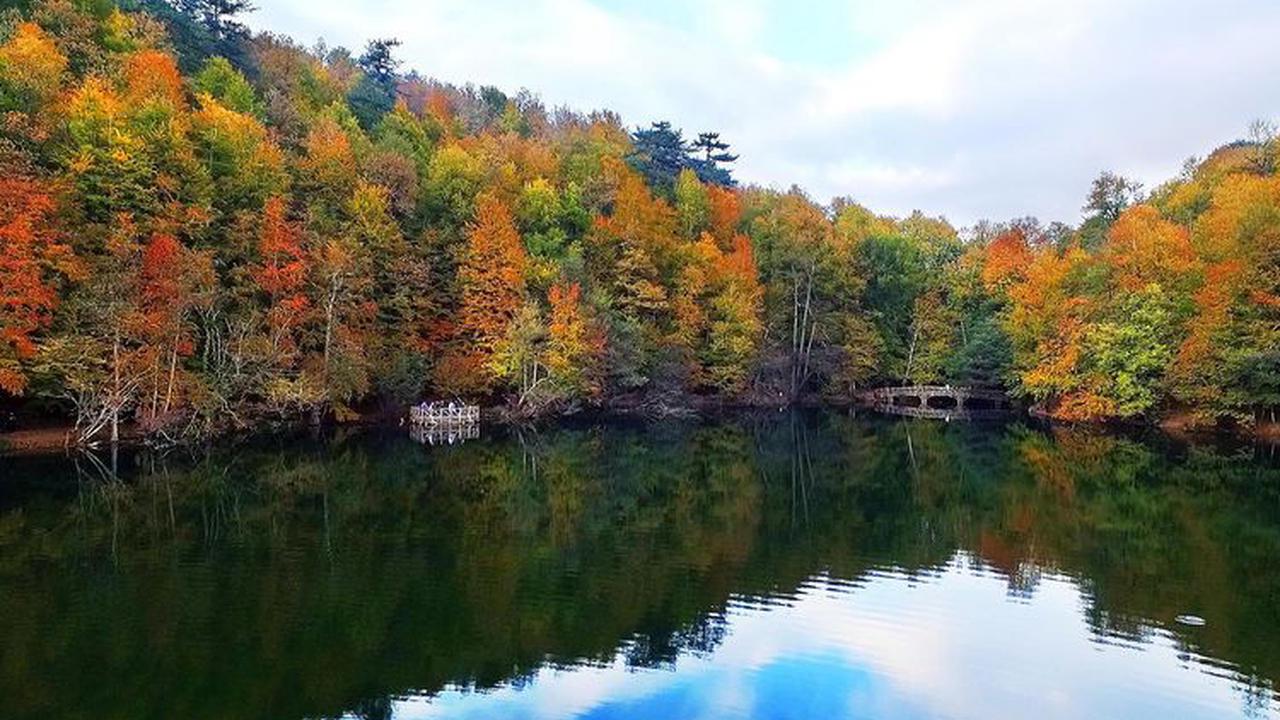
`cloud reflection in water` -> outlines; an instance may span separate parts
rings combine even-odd
[[[480,693],[454,687],[434,697],[405,698],[396,703],[396,718],[702,718],[975,718],[1035,716],[1039,718],[1217,718],[1244,714],[1280,718],[1278,703],[1252,707],[1236,682],[1186,650],[1166,631],[1151,627],[1141,644],[1098,635],[1083,615],[1088,600],[1073,578],[1045,574],[1030,595],[1011,593],[1006,577],[986,570],[966,553],[958,553],[936,577],[882,570],[854,586],[822,575],[809,580],[794,598],[778,604],[757,598],[735,598],[729,609],[727,638],[708,656],[681,656],[670,670],[629,668],[621,651],[610,665],[543,669],[528,682]]]

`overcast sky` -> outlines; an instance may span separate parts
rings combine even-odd
[[[1177,173],[1184,159],[1243,135],[1252,118],[1280,118],[1280,0],[675,0],[261,0],[249,24],[284,33],[308,45],[318,38],[359,51],[370,37],[397,37],[405,67],[446,81],[531,89],[549,106],[617,110],[630,127],[665,118],[687,133],[716,129],[740,153],[739,180],[784,188],[797,183],[820,201],[847,194],[878,212],[901,215],[918,208],[964,226],[980,218],[1003,219],[1026,214],[1075,223],[1090,180],[1102,169],[1115,170],[1153,185]]]

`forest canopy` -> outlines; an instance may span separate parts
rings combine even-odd
[[[1114,173],[1102,173],[1085,195],[1079,227],[1022,218],[958,230],[939,216],[882,216],[845,197],[821,205],[802,192],[739,185],[729,142],[712,130],[689,136],[663,120],[629,129],[615,113],[547,109],[534,94],[440,82],[401,67],[395,38],[372,39],[359,53],[246,29],[244,0],[27,0],[0,13],[0,404],[68,418],[84,440],[131,421],[147,433],[205,433],[266,418],[345,416],[433,396],[484,399],[532,412],[618,404],[661,407],[693,395],[774,406],[808,397],[845,401],[877,383],[949,383],[1001,387],[1057,418],[1085,420],[1188,414],[1204,422],[1251,423],[1280,407],[1280,181],[1276,130],[1265,122],[1150,191]]]

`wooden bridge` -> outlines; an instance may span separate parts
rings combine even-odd
[[[881,412],[905,416],[944,419],[983,419],[1005,416],[1012,408],[1012,404],[1006,393],[994,389],[947,385],[939,386],[917,385],[879,388],[867,391],[860,396],[862,402]]]

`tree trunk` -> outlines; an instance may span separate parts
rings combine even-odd
[[[903,379],[904,384],[910,384],[911,373],[914,360],[914,354],[918,339],[919,331],[918,324],[913,324],[911,340],[909,347],[909,353],[905,370],[905,375]]]
[[[803,370],[801,375],[800,386],[802,388],[809,378],[810,372],[810,363],[813,341],[816,334],[817,320],[815,319],[810,327],[808,334],[807,343],[804,353],[803,360]]]
[[[158,355],[153,363],[152,374],[152,398],[151,402],[150,415],[153,420],[156,416],[158,411],[159,397],[159,389],[161,369],[161,359]]]
[[[800,329],[799,320],[799,279],[797,275],[793,280],[793,324],[791,336],[790,367],[789,397],[794,400],[795,394],[796,364]]]
[[[111,442],[113,446],[118,443],[119,437],[120,383],[119,350],[120,341],[118,328],[113,339],[112,355],[113,377],[113,387],[110,401],[111,427]]]
[[[342,290],[342,277],[332,274],[329,292],[326,300],[323,357],[326,376],[328,375],[333,331],[336,313],[336,305]]]
[[[813,285],[813,276],[811,268],[806,274],[804,280],[806,287],[803,305],[801,305],[799,289],[801,278],[797,275],[793,281],[793,322],[790,359],[790,370],[791,374],[789,392],[790,400],[794,401],[799,395],[807,372],[806,345],[811,346],[812,342],[809,322]]]
[[[793,387],[792,396],[793,400],[798,397],[806,380],[808,362],[807,357],[808,352],[812,345],[812,330],[809,326],[813,285],[813,273],[811,268],[806,277],[806,291],[803,312],[803,317],[800,323],[800,336],[797,350],[798,356],[795,363],[795,377],[793,381]]]
[[[325,369],[327,374],[330,356],[334,308],[332,292],[326,302],[326,314],[323,347],[323,357]]]
[[[176,333],[171,351],[167,386],[163,408],[166,415],[170,409],[175,382],[176,372],[177,346],[178,338]]]

